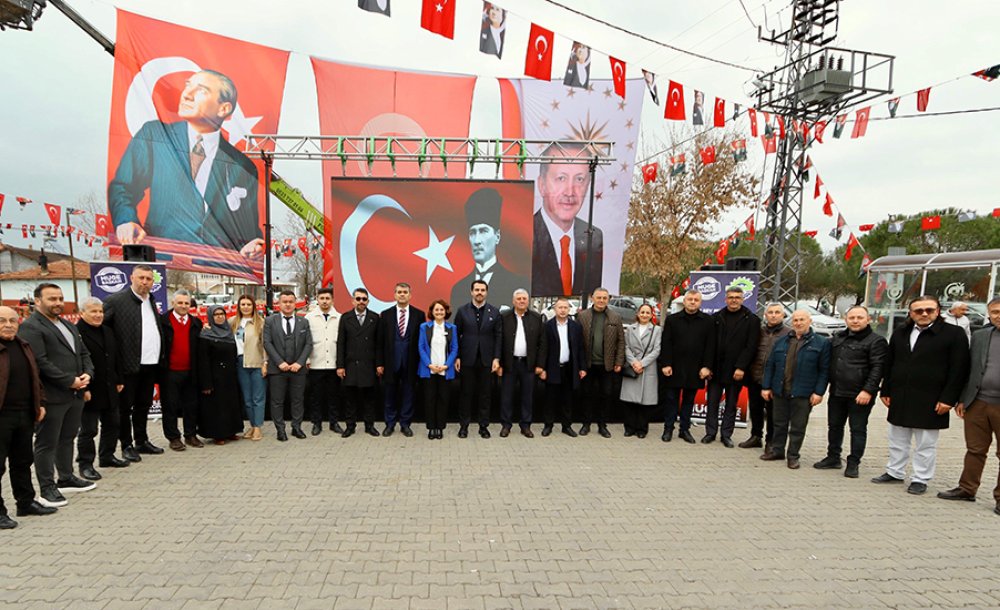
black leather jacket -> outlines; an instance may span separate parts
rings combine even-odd
[[[888,345],[886,339],[877,334],[869,326],[854,334],[849,330],[840,331],[832,337],[832,360],[830,376],[830,396],[853,398],[863,390],[876,397],[884,372],[885,363],[888,352]]]

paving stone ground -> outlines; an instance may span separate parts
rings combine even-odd
[[[1000,608],[1000,516],[994,515],[991,494],[998,461],[991,456],[978,503],[953,503],[936,499],[933,494],[958,482],[964,448],[959,426],[942,434],[937,475],[925,497],[909,496],[901,485],[877,486],[867,480],[882,472],[887,452],[884,412],[873,412],[868,454],[858,480],[810,467],[825,454],[825,407],[819,407],[811,420],[799,472],[757,459],[758,451],[659,441],[658,429],[644,440],[622,438],[621,426],[612,426],[613,439],[549,437],[498,439],[456,439],[453,425],[440,442],[422,435],[374,439],[362,434],[345,440],[326,431],[320,436],[278,444],[271,429],[265,439],[149,457],[122,471],[107,470],[96,491],[75,495],[55,516],[22,518],[18,529],[0,533],[0,606],[16,608],[236,608],[437,609],[546,608]]]

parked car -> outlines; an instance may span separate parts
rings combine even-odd
[[[554,317],[555,317],[554,306],[554,302],[542,309],[541,314],[546,322]],[[575,298],[569,299],[570,309],[569,316],[575,318],[580,305],[580,300]]]
[[[843,320],[824,314],[814,306],[801,300],[796,303],[786,302],[783,304],[788,314],[784,323],[790,327],[791,313],[800,309],[805,310],[810,313],[812,320],[812,327],[815,333],[822,336],[830,337],[834,334],[847,328],[846,324]]]

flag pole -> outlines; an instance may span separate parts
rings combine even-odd
[[[586,249],[587,255],[584,271],[580,310],[586,309],[587,305],[589,280],[592,258],[592,246],[594,229],[593,222],[595,192],[596,170],[598,163],[598,158],[596,153],[589,163],[590,183],[588,218],[588,227],[586,231],[587,239],[587,245]]]
[[[68,230],[67,234],[69,250],[72,287],[73,288],[74,304],[79,313],[79,306],[77,280],[75,270],[75,263],[73,245],[72,225],[71,223],[72,215],[67,211],[66,217]]]
[[[271,243],[272,236],[271,215],[271,178],[273,162],[273,156],[262,150],[261,155],[264,162],[265,170],[265,222],[264,226],[265,274],[265,291],[266,307],[265,311],[270,312],[273,308],[273,297]]]

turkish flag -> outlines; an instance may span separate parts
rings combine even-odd
[[[0,193],[0,212],[2,212],[3,205],[5,197],[6,196],[2,193]]]
[[[863,225],[859,225],[858,229],[863,232],[867,232],[873,229],[875,225],[873,224],[861,224]]]
[[[748,114],[750,126],[751,136],[756,137],[758,136],[757,113],[754,108],[748,108]]]
[[[455,5],[457,0],[423,0],[421,19],[421,28],[450,39],[454,39]]]
[[[824,183],[822,181],[819,175],[817,173],[814,192],[814,200],[820,196],[820,190]]]
[[[929,97],[931,89],[930,87],[917,91],[917,110],[920,112],[926,112],[929,101]]]
[[[1000,208],[994,208],[992,214],[993,217],[995,218],[1000,217]]]
[[[853,249],[859,245],[860,245],[858,240],[852,232],[849,236],[844,255],[844,260],[848,261],[852,258]]]
[[[777,141],[776,135],[773,134],[761,136],[761,140],[766,154],[771,154],[776,153],[777,144],[776,139]]]
[[[679,286],[674,286],[671,292],[671,299],[675,299],[681,296],[682,292]]]
[[[921,219],[921,230],[926,231],[931,230],[935,230],[940,229],[941,223],[941,215],[935,215],[933,216],[926,216]]]
[[[624,99],[626,92],[626,66],[625,62],[614,57],[609,57],[611,67],[614,90],[617,95]]]
[[[827,193],[823,207],[823,212],[826,216],[833,217],[833,212],[832,207],[834,202],[833,202],[832,198],[829,193]]]
[[[723,264],[728,253],[729,247],[729,240],[721,240],[719,245],[715,252],[715,259],[718,264]]]
[[[664,118],[671,120],[685,120],[684,90],[682,84],[671,80],[669,83],[668,95],[665,103],[665,109]]]
[[[658,163],[654,162],[642,166],[643,183],[646,184],[651,182],[655,182],[657,178],[658,167]]]
[[[107,237],[109,233],[110,223],[110,218],[108,215],[100,214],[95,214],[95,232],[98,237]]]
[[[714,127],[725,127],[725,100],[716,97],[714,111]]]
[[[812,231],[804,231],[803,234],[804,235],[811,238],[815,238],[818,234],[818,231],[814,230],[810,230]]]
[[[715,147],[710,145],[705,147],[700,150],[700,154],[703,165],[708,165],[714,163],[716,154]]]
[[[823,137],[825,129],[827,125],[827,121],[818,121],[814,126],[813,130],[815,141],[821,144],[823,143]]]
[[[785,122],[784,117],[780,115],[776,115],[779,131],[779,138],[783,139],[786,137]]]
[[[552,64],[552,56],[554,36],[553,32],[532,23],[529,35],[525,64],[524,75],[543,80],[551,80]]]
[[[61,213],[61,206],[56,205],[47,203],[44,203],[45,210],[52,224],[57,226],[60,225]]]
[[[297,244],[302,253],[308,256],[309,252],[307,238],[305,237],[298,237]]]
[[[852,133],[851,138],[857,138],[864,137],[866,133],[871,107],[870,106],[861,109],[856,112],[855,124]]]
[[[744,223],[744,226],[749,236],[748,239],[750,240],[754,240],[756,231],[755,226],[754,216],[750,215]]]

